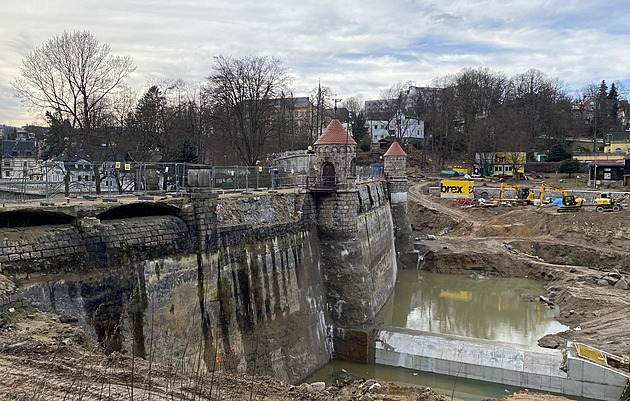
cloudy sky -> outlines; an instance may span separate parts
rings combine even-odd
[[[41,121],[14,97],[11,83],[18,75],[22,60],[28,53],[62,31],[88,30],[101,42],[109,44],[113,54],[132,57],[137,68],[128,82],[140,94],[150,83],[165,78],[180,78],[188,82],[202,82],[212,69],[214,56],[266,55],[280,58],[294,78],[293,87],[297,96],[304,96],[317,85],[318,79],[341,98],[361,94],[367,99],[379,99],[381,91],[399,82],[413,81],[419,86],[429,86],[434,78],[457,72],[466,67],[485,67],[511,75],[535,68],[561,80],[569,90],[578,91],[592,83],[620,81],[630,89],[630,22],[630,3],[626,0],[597,1],[575,0],[554,1],[548,0],[394,0],[380,1],[202,0],[18,0],[0,0],[0,123],[19,126]]]

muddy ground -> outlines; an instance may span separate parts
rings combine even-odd
[[[618,213],[597,214],[591,211],[558,215],[553,208],[537,210],[533,207],[496,208],[460,207],[453,201],[428,196],[427,189],[431,182],[409,183],[409,216],[417,237],[416,246],[426,254],[422,268],[437,272],[483,276],[524,277],[544,281],[548,292],[546,296],[560,307],[559,321],[573,328],[581,328],[541,339],[540,346],[565,347],[567,340],[579,341],[621,356],[630,355],[630,334],[626,320],[630,313],[630,265],[629,258],[630,230],[624,222],[630,217],[630,208]],[[119,354],[103,355],[96,344],[75,327],[56,316],[28,310],[18,310],[0,317],[0,399],[29,400],[337,400],[417,400],[434,401],[452,399],[424,388],[399,386],[374,380],[338,381],[339,385],[326,388],[321,384],[290,385],[268,377],[203,373],[129,358]],[[505,401],[562,400],[566,398],[524,392],[506,397]]]
[[[418,240],[415,246],[428,253],[423,268],[433,272],[510,277],[524,277],[544,281],[548,293],[544,295],[560,308],[559,321],[575,329],[540,339],[539,345],[552,348],[563,348],[568,340],[581,342],[623,357],[630,356],[630,332],[627,328],[630,308],[630,227],[626,224],[630,216],[630,208],[625,208],[620,212],[597,213],[587,206],[582,212],[558,213],[556,207],[538,208],[534,206],[500,207],[458,207],[454,200],[428,196],[427,188],[432,182],[416,182],[409,187],[409,217],[419,239],[432,235],[435,240]]]

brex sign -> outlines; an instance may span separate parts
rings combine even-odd
[[[474,181],[460,181],[442,180],[440,184],[440,197],[445,198],[474,198]]]

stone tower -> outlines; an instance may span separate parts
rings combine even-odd
[[[359,206],[356,185],[356,150],[357,144],[342,126],[339,120],[334,118],[314,144],[315,158],[315,176],[310,190],[319,193],[317,198],[319,237],[342,239],[355,237],[357,230],[357,219]]]
[[[407,154],[404,151],[395,140],[383,156],[384,167],[384,171],[387,181],[387,186],[390,198],[390,201],[392,205],[407,201],[407,188],[406,165]]]
[[[352,137],[348,134],[337,118],[332,120],[323,133],[314,144],[315,156],[315,167],[317,176],[321,181],[317,182],[316,185],[338,189],[350,189],[355,186],[356,172],[356,152],[357,144]]]
[[[411,223],[410,223],[407,214],[407,186],[406,165],[407,155],[395,140],[388,150],[383,156],[384,170],[391,207],[394,226],[395,243],[396,249],[399,254],[399,258],[405,265],[407,259],[404,255],[413,251]]]

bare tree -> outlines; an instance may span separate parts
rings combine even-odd
[[[310,139],[311,145],[323,132],[326,125],[325,111],[333,106],[333,100],[334,96],[332,90],[328,87],[322,87],[320,82],[317,87],[312,90],[309,97],[312,109],[310,115],[311,119],[310,128],[311,126]]]
[[[210,96],[213,101],[215,108],[213,115],[218,126],[229,136],[232,145],[240,160],[248,165],[254,165],[262,153],[264,147],[272,132],[272,112],[274,105],[274,100],[289,84],[290,78],[282,62],[277,58],[248,56],[238,59],[218,55],[215,59],[214,70],[208,78],[210,85]]]
[[[60,150],[65,150],[69,158],[71,153],[71,147],[82,139],[77,135],[79,131],[87,136],[91,135],[98,116],[102,111],[102,106],[108,97],[124,87],[123,82],[135,69],[130,57],[118,57],[111,54],[109,45],[101,44],[91,33],[75,31],[71,33],[67,32],[53,37],[27,55],[23,61],[19,77],[12,83],[17,95],[33,108],[49,112],[58,122],[66,121],[70,124],[57,124],[66,131],[63,135],[64,140]]]

